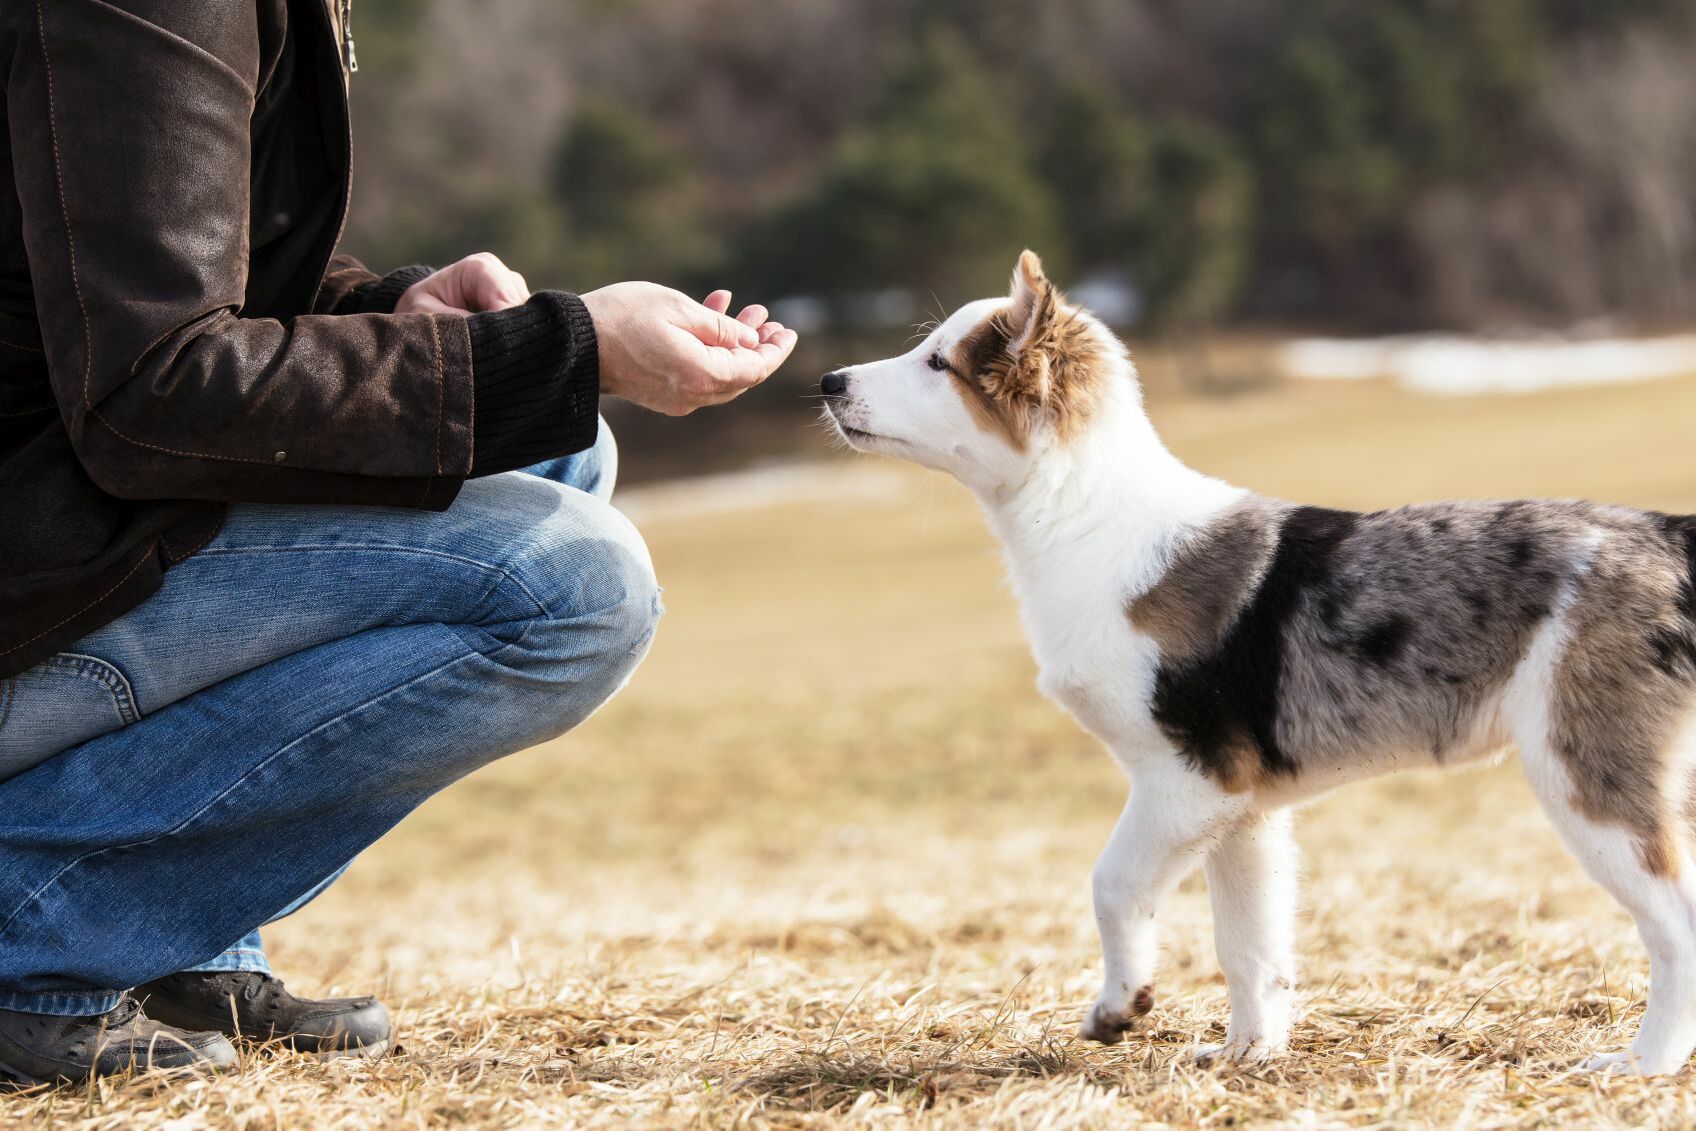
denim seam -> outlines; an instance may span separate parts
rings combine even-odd
[[[296,738],[252,766],[236,780],[190,815],[165,832],[141,841],[106,846],[73,858],[50,876],[23,900],[0,925],[0,938],[4,938],[17,917],[27,908],[38,901],[43,893],[69,871],[86,861],[102,854],[142,847],[177,835],[243,785],[250,777],[266,768],[289,751],[319,732],[377,703],[474,656],[484,656],[473,649],[468,652],[383,692],[322,723]]]
[[[101,685],[110,693],[120,717],[126,726],[140,720],[141,715],[133,689],[126,674],[114,664],[99,657],[67,652],[54,655],[40,662],[40,668],[67,672]]]
[[[473,652],[486,658],[494,660],[510,649],[521,647],[525,642],[537,622],[533,620],[524,621],[519,634],[514,640],[504,643],[499,647],[490,652],[485,653],[473,648]]]
[[[87,992],[51,991],[40,993],[0,990],[0,1003],[19,1003],[18,1005],[0,1004],[0,1008],[5,1008],[51,1016],[98,1016],[116,1007],[122,997],[122,991],[93,991]],[[29,1005],[46,1008],[27,1008],[21,1004],[27,1001]]]
[[[466,557],[433,550],[389,544],[337,543],[277,546],[207,547],[195,556],[200,558],[254,554],[294,552],[316,553],[342,551],[379,551],[446,560],[484,570],[512,583],[535,607],[539,614],[550,617],[554,614],[521,580],[502,566]]]

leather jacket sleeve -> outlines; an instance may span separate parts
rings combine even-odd
[[[338,253],[332,258],[314,303],[314,313],[337,313],[342,302],[354,292],[380,282],[382,278],[367,268],[357,259],[349,255]]]
[[[17,0],[0,13],[0,50],[24,240],[55,394],[80,460],[100,487],[119,497],[446,506],[473,467],[473,350],[468,320],[452,316],[312,313],[285,320],[243,317],[249,217],[249,123],[262,64],[254,7],[222,0]],[[352,285],[329,289],[335,303],[373,275],[346,266]]]
[[[434,273],[434,269],[423,266],[404,267],[382,276],[373,274],[351,257],[339,255],[333,260],[316,300],[315,309],[337,314],[368,313],[393,313],[402,295],[413,285]]]

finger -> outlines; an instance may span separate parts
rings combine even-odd
[[[752,304],[744,308],[736,317],[736,320],[756,329],[767,321],[769,314],[765,306],[758,304]]]
[[[473,261],[468,270],[468,297],[476,308],[482,310],[499,310],[521,304],[528,299],[528,294],[517,274],[497,263],[489,264],[479,261]]]
[[[698,307],[697,312],[684,327],[707,346],[731,349],[738,347],[752,349],[759,344],[757,330],[723,314]]]
[[[727,313],[732,297],[732,292],[722,289],[711,292],[703,301],[703,305],[715,313],[722,314]]]
[[[765,366],[765,377],[773,374],[791,355],[798,341],[798,336],[795,331],[780,327],[779,331],[773,335],[769,341],[762,342],[757,351]]]
[[[759,327],[760,340],[762,344],[771,341],[774,336],[786,328],[780,323],[775,321],[768,321]]]
[[[771,359],[763,351],[769,348],[764,346],[751,349],[739,349],[728,352],[721,369],[721,383],[726,387],[741,391],[763,382],[771,372]]]

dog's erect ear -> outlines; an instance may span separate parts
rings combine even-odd
[[[1039,403],[1046,400],[1050,390],[1051,377],[1048,361],[1040,346],[1052,329],[1058,313],[1058,291],[1044,273],[1040,258],[1032,250],[1024,250],[1013,272],[1010,293],[1011,305],[1005,317],[1009,332],[1007,351],[1012,361],[1008,378],[1010,383],[1018,385],[1027,397]]]
[[[1040,257],[1030,249],[1021,254],[1012,276],[1010,296],[1013,304],[1007,318],[1011,334],[1008,350],[1015,355],[1021,353],[1033,341],[1039,339],[1052,323],[1056,314],[1057,294],[1053,284],[1044,273]]]

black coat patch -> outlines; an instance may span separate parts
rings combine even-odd
[[[1679,608],[1686,618],[1696,623],[1696,516],[1686,515],[1661,515],[1660,522],[1662,529],[1674,540],[1686,563],[1686,570],[1679,594]]]
[[[1336,547],[1354,531],[1361,517],[1357,513],[1313,507],[1292,509],[1280,528],[1276,551],[1256,593],[1244,606],[1219,647],[1210,654],[1158,670],[1153,700],[1153,718],[1197,770],[1222,778],[1229,777],[1240,749],[1252,749],[1266,773],[1293,775],[1297,765],[1279,746],[1276,728],[1286,627],[1308,593],[1323,602],[1333,596]],[[1400,650],[1407,626],[1388,625],[1360,645],[1364,651],[1379,653],[1385,662]]]

